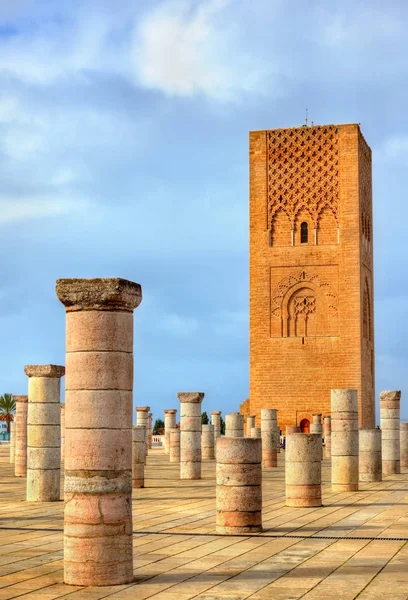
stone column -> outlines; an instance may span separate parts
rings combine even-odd
[[[148,431],[147,438],[148,442],[147,444],[147,448],[150,449],[152,448],[152,440],[153,434],[152,436],[153,429],[152,420],[153,416],[152,413],[149,413],[148,416]]]
[[[179,392],[177,395],[181,404],[180,415],[180,479],[201,479],[201,404],[204,397],[204,393],[198,392]]]
[[[16,430],[15,453],[15,476],[20,477],[26,477],[27,471],[27,422],[28,400],[28,395],[13,395],[13,397],[16,402]]]
[[[382,471],[383,475],[400,474],[400,405],[401,391],[382,391],[380,394],[380,419],[382,434]]]
[[[404,422],[405,423],[400,423],[400,467],[408,467],[408,423]]]
[[[311,433],[307,434],[303,433],[293,433],[288,435],[286,444],[285,463],[286,499],[286,506],[295,507],[317,507],[322,505],[321,496],[321,434]]]
[[[211,423],[214,427],[214,433],[215,439],[221,436],[221,411],[212,411],[211,414]]]
[[[325,458],[331,458],[331,416],[325,416],[323,420],[323,433],[325,444]]]
[[[237,412],[233,412],[226,415],[225,423],[226,423],[225,433],[225,437],[243,437],[244,435],[243,416]]]
[[[65,375],[65,366],[49,365],[25,365],[24,370],[29,379],[28,386],[28,409],[27,432],[28,441],[27,452],[27,479],[26,500],[33,502],[51,502],[60,501],[60,465],[61,461],[60,394],[61,377]]]
[[[10,453],[9,462],[14,465],[15,459],[15,448],[16,426],[16,416],[14,416],[14,420],[10,422]]]
[[[175,429],[170,430],[170,454],[169,461],[179,463],[180,461],[180,429],[175,428]]]
[[[300,427],[298,426],[286,426],[286,436],[292,433],[300,433]]]
[[[215,459],[215,455],[214,440],[215,440],[214,433],[214,426],[210,424],[204,425],[203,423],[202,428],[202,459],[204,460]]]
[[[137,406],[135,410],[136,410],[136,425],[139,426],[143,426],[145,427],[146,443],[146,452],[148,448],[148,435],[149,419],[148,415],[150,410],[150,407],[146,406]]]
[[[310,425],[310,433],[315,434],[319,434],[320,436],[321,441],[322,439],[323,431],[322,418],[322,414],[320,413],[318,414],[313,414],[312,417],[312,422]],[[322,446],[321,455],[321,459],[323,459],[323,444]]]
[[[332,491],[339,492],[358,491],[359,472],[358,465],[359,455],[358,422],[358,414],[357,391],[349,389],[335,389],[331,391],[331,405],[332,443],[331,449],[332,457]]]
[[[277,417],[277,409],[261,409],[261,426],[262,448],[262,468],[268,468],[277,467],[277,452],[278,440]]]
[[[382,433],[380,429],[359,429],[359,480],[363,482],[371,482],[382,481],[382,448]]]
[[[261,440],[252,438],[237,438],[219,437],[217,441],[216,488],[216,531],[220,534],[238,534],[257,533],[262,531],[262,499]]]
[[[177,409],[164,409],[165,432],[165,445],[164,443],[165,450],[165,454],[170,454],[170,430],[176,427],[176,419]]]
[[[61,460],[64,461],[65,453],[65,403],[61,403],[60,406],[61,431]]]
[[[144,488],[144,476],[146,457],[146,435],[145,426],[133,426],[132,436],[133,434],[132,453],[132,488]]]
[[[255,419],[256,417],[252,415],[248,415],[246,418],[246,427],[245,431],[246,437],[250,437],[250,433],[251,429],[255,427]]]
[[[252,438],[260,438],[262,437],[261,432],[261,428],[257,428],[253,427],[252,429],[251,427],[250,436]]]
[[[132,529],[132,405],[133,383],[133,311],[142,301],[141,285],[119,278],[100,279],[59,279],[56,284],[57,297],[66,306],[66,427],[64,545],[64,582],[71,585],[94,586],[107,586],[133,582]]]

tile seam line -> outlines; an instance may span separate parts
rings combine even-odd
[[[353,600],[356,600],[364,591],[371,583],[376,577],[380,575],[380,574],[402,549],[406,546],[407,542],[405,542],[392,556],[382,568],[378,571],[377,572],[362,589]]]

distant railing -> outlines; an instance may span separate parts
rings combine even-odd
[[[165,436],[163,435],[157,435],[153,434],[152,439],[152,443],[155,444],[160,445],[164,445],[164,440]]]

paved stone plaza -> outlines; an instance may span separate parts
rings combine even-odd
[[[323,461],[323,507],[302,509],[285,508],[283,453],[278,455],[278,468],[263,471],[263,533],[249,536],[224,536],[215,534],[215,461],[203,461],[202,480],[179,480],[179,463],[170,463],[162,448],[152,448],[147,459],[146,488],[133,490],[134,555],[134,583],[112,587],[79,587],[63,585],[63,503],[29,503],[25,501],[26,479],[14,477],[7,446],[0,447],[0,600],[15,598],[50,600],[61,598],[95,600],[104,598],[121,599],[187,600],[191,598],[210,600],[225,598],[286,600],[302,598],[313,599],[380,599],[407,600],[408,593],[408,469],[404,468],[402,474],[387,476],[383,482],[361,484],[361,491],[337,493],[330,492],[330,460]]]

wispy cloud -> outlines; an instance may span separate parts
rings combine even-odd
[[[86,201],[79,202],[78,199],[60,198],[57,200],[47,200],[36,198],[28,198],[23,200],[17,199],[8,199],[2,200],[0,197],[0,225],[8,224],[20,221],[24,221],[34,219],[41,219],[52,216],[73,213],[82,213],[92,209],[92,205]]]
[[[137,28],[133,49],[136,74],[142,86],[161,91],[169,95],[184,96],[190,97],[196,94],[201,94],[220,101],[231,101],[241,94],[255,91],[266,71],[266,65],[259,62],[251,53],[250,47],[243,49],[234,29],[229,22],[230,12],[227,18],[225,12],[231,4],[231,0],[208,0],[194,4],[187,1],[180,0],[171,2],[163,2],[154,10],[146,14]]]

